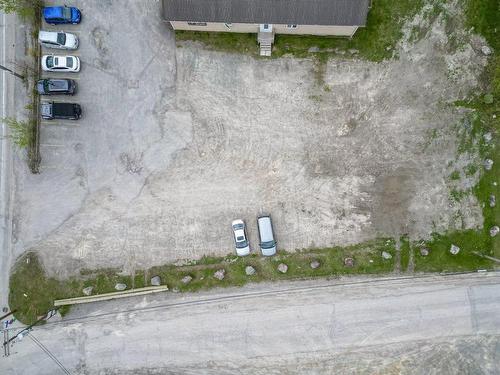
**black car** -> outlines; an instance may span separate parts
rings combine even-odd
[[[42,79],[37,82],[36,89],[37,87],[37,92],[41,95],[58,95],[62,94],[67,95],[75,95],[77,85],[75,81],[71,79]]]
[[[42,119],[48,120],[57,119],[61,119],[76,120],[80,118],[82,113],[81,106],[75,103],[68,103],[46,102],[41,103],[41,113]]]

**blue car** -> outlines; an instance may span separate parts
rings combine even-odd
[[[54,7],[43,7],[43,16],[46,22],[53,25],[60,24],[80,24],[82,16],[81,12],[78,8],[74,7],[60,6]]]

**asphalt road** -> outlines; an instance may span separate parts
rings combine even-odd
[[[216,374],[375,373],[449,373],[500,373],[500,274],[484,274],[395,280],[342,284],[338,281],[321,281],[280,284],[261,284],[244,288],[187,295],[168,293],[158,299],[141,299],[89,306],[73,313],[68,319],[36,328],[32,333],[70,373],[101,374]],[[1,374],[55,374],[63,372],[54,361],[31,340],[26,337],[13,346],[10,357],[0,359]]]

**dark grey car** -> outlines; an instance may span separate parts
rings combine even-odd
[[[36,87],[37,91],[40,95],[74,95],[76,91],[77,85],[75,81],[71,79],[42,79],[37,82]]]
[[[78,120],[82,114],[82,110],[80,105],[76,103],[68,103],[46,102],[41,102],[41,117],[46,120],[61,119],[74,120]]]

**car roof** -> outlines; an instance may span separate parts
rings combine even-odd
[[[65,7],[60,6],[56,6],[54,7],[44,7],[43,12],[44,17],[47,18],[58,18],[62,17],[63,13],[63,8]]]
[[[58,32],[52,31],[39,31],[39,39],[47,40],[51,40],[56,41]]]
[[[260,236],[261,241],[264,242],[273,241],[274,239],[271,220],[270,216],[262,216],[257,218]]]

